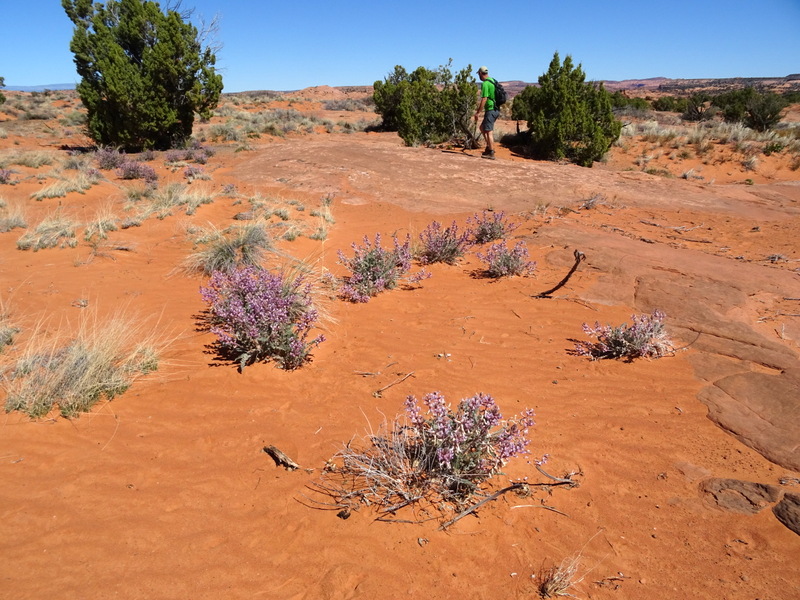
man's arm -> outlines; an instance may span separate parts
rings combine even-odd
[[[474,118],[477,121],[480,115],[484,112],[484,108],[487,100],[487,97],[481,97],[481,98],[475,113]]]

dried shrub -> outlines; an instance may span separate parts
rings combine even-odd
[[[649,358],[658,358],[673,354],[675,350],[674,346],[668,335],[664,326],[663,321],[666,315],[659,310],[655,310],[651,315],[632,315],[632,325],[622,324],[616,327],[609,325],[602,325],[596,321],[594,328],[584,323],[583,332],[598,339],[596,342],[580,341],[576,343],[575,352],[580,355],[587,356],[595,360],[607,358],[621,358],[629,360],[640,357]]]
[[[280,274],[274,274],[255,266],[245,266],[229,272],[214,272],[207,286],[201,287],[200,293],[209,310],[208,324],[210,331],[217,336],[216,348],[221,355],[237,362],[240,370],[256,362],[274,360],[280,367],[289,370],[298,368],[311,359],[311,350],[325,339],[320,335],[309,341],[308,336],[319,315],[311,300],[311,291],[303,276],[291,277]]]

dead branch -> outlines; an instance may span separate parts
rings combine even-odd
[[[565,285],[576,270],[581,262],[585,260],[585,255],[577,249],[574,252],[575,263],[565,277],[553,288],[532,297],[537,298],[546,298]]]
[[[692,227],[680,226],[674,226],[662,225],[651,221],[645,220],[640,220],[641,223],[651,226],[669,229],[671,229],[677,232],[681,233],[694,230],[694,229],[703,228],[704,224]]]
[[[524,508],[542,508],[556,513],[564,516],[569,517],[567,514],[555,508],[548,505],[542,504],[538,505],[532,504],[534,505],[520,505],[512,506],[511,509]]]
[[[570,487],[578,487],[580,483],[571,478],[576,475],[582,475],[582,471],[580,469],[576,472],[572,472],[563,477],[556,477],[546,472],[540,465],[536,464],[535,468],[543,475],[557,483],[549,483],[529,484],[527,485],[544,486],[551,486],[566,485]]]
[[[270,445],[263,448],[263,451],[269,455],[275,462],[277,466],[282,466],[291,471],[292,470],[301,469],[300,465],[295,462],[280,450],[275,447]]]
[[[526,484],[519,482],[517,482],[498,491],[477,503],[468,508],[452,519],[439,527],[439,530],[443,530],[449,527],[464,517],[472,513],[484,504],[496,499],[506,492],[521,488]]]
[[[397,384],[401,383],[411,376],[413,376],[415,372],[409,372],[401,378],[373,392],[373,396],[377,398],[382,398],[382,392]]]

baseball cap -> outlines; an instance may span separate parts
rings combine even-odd
[[[478,69],[478,73],[481,74],[488,74],[489,71],[487,66],[482,66]]]

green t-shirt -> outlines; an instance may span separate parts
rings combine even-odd
[[[494,81],[488,77],[486,80],[482,81],[481,90],[481,97],[487,98],[485,105],[485,110],[495,110],[495,88]]]

